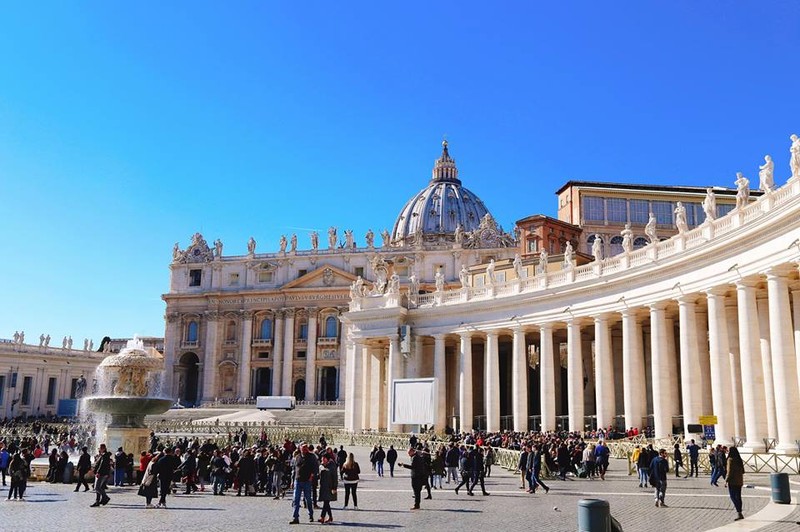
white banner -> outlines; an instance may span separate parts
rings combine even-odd
[[[392,416],[392,423],[397,424],[419,425],[424,424],[434,424],[436,417],[436,397],[437,379],[431,378],[423,379],[398,379],[393,381],[392,386],[393,407]]]

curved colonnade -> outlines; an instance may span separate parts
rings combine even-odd
[[[800,288],[797,275],[800,258],[800,178],[795,177],[782,187],[733,212],[664,241],[580,267],[565,265],[559,272],[540,272],[533,276],[491,286],[437,292],[413,297],[390,295],[354,299],[343,320],[349,329],[346,368],[346,429],[402,429],[390,422],[391,400],[387,384],[396,378],[429,377],[438,378],[436,427],[444,427],[455,413],[462,431],[473,429],[475,414],[483,413],[488,431],[501,430],[501,418],[509,416],[513,430],[554,430],[563,419],[562,429],[585,430],[590,415],[598,427],[621,426],[652,427],[654,437],[666,437],[699,422],[700,415],[716,415],[716,441],[729,444],[740,438],[751,451],[762,451],[774,441],[777,452],[798,453],[800,430],[795,414],[800,407]],[[413,331],[412,349],[401,351],[398,328],[407,324]]]

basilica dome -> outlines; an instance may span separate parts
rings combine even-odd
[[[392,244],[398,246],[459,240],[461,235],[472,232],[479,228],[482,219],[489,213],[481,199],[463,186],[458,178],[458,172],[455,161],[449,154],[447,141],[445,139],[441,157],[435,161],[430,183],[406,203],[395,222],[392,234]]]

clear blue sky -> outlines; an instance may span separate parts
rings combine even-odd
[[[445,133],[465,185],[480,196],[507,230],[519,218],[535,213],[556,214],[555,190],[568,179],[664,184],[731,185],[738,170],[755,179],[764,153],[774,155],[779,185],[788,177],[788,135],[800,131],[800,3],[790,0],[767,2],[424,2],[236,1],[104,2],[2,2],[0,21],[0,228],[5,254],[0,263],[0,338],[22,329],[31,341],[48,332],[59,346],[62,335],[71,334],[78,346],[84,337],[164,335],[162,293],[167,290],[172,243],[185,247],[194,231],[225,242],[225,254],[243,254],[251,234],[259,242],[259,251],[276,250],[280,234],[298,233],[301,248],[309,248],[306,228],[353,228],[360,244],[367,229],[390,228],[403,203],[426,184]]]

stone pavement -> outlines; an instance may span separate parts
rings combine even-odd
[[[407,469],[398,469],[395,478],[379,478],[370,470],[367,448],[353,448],[363,471],[358,490],[360,511],[342,509],[344,492],[341,487],[333,510],[334,524],[324,526],[331,530],[366,528],[387,530],[405,528],[416,530],[458,530],[471,529],[572,531],[577,530],[577,500],[584,497],[604,498],[610,502],[612,513],[627,531],[657,530],[694,532],[716,528],[732,522],[735,514],[725,489],[709,486],[708,476],[697,479],[670,479],[667,495],[668,508],[655,508],[651,490],[639,489],[635,478],[625,475],[623,461],[613,461],[606,481],[581,479],[549,482],[550,494],[529,495],[519,488],[519,478],[496,466],[485,484],[491,496],[482,496],[478,486],[474,498],[462,491],[455,496],[453,483],[433,492],[433,500],[423,500],[421,511],[409,511],[413,503]],[[307,513],[301,513],[301,526],[288,526],[292,511],[290,499],[277,501],[264,497],[212,496],[209,491],[188,496],[169,496],[167,510],[145,510],[135,487],[110,488],[110,505],[100,508],[88,508],[94,500],[94,493],[72,493],[72,486],[31,483],[28,489],[28,503],[6,502],[7,488],[0,489],[0,530],[13,531],[118,529],[151,532],[165,530],[202,531],[289,530],[323,526],[318,523],[309,524]],[[744,514],[749,516],[763,509],[769,501],[769,490],[752,488],[744,490]],[[800,512],[796,511],[789,518],[761,529],[772,531],[799,530]],[[764,487],[768,486],[768,475],[747,475],[746,481]]]

